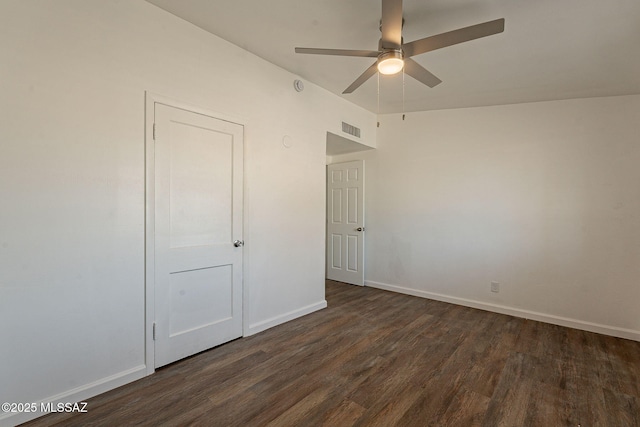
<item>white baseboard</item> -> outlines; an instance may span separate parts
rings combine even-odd
[[[52,403],[54,406],[59,403],[78,403],[95,396],[142,378],[146,376],[146,365],[141,365],[130,369],[66,391],[35,402],[39,412],[19,413],[0,413],[0,427],[11,427],[34,419],[47,414],[47,412],[40,412],[41,404],[45,404]],[[85,408],[90,411],[90,407]]]
[[[250,324],[248,329],[243,336],[250,336],[275,326],[303,316],[327,307],[326,299],[321,301],[283,314],[269,319],[252,324]]]
[[[640,331],[599,324],[558,316],[500,305],[446,295],[372,281],[365,281],[365,286],[406,294],[479,309],[543,322],[602,334],[636,341],[640,341]]]

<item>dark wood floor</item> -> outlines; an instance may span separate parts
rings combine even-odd
[[[30,426],[144,425],[271,426],[546,426],[640,426],[640,343],[384,291],[327,281],[328,308],[248,338],[240,339],[158,370],[156,374],[89,400],[87,414],[52,414],[31,422]]]

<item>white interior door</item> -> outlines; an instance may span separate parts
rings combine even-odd
[[[348,162],[328,165],[327,174],[327,279],[364,286],[364,160]]]
[[[156,368],[236,338],[242,336],[242,252],[243,126],[155,102],[154,114],[155,190],[155,322],[154,327]]]

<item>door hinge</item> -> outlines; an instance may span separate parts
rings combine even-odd
[[[154,342],[156,339],[156,323],[154,322],[152,326],[152,335]]]
[[[156,138],[156,125],[154,122],[153,126],[153,130],[152,131],[153,135],[152,137],[154,141]]]

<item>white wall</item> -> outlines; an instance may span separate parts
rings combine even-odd
[[[640,96],[600,98],[412,113],[403,122],[399,115],[381,116],[376,150],[333,158],[334,163],[360,157],[366,160],[366,280],[368,285],[640,340]],[[500,282],[501,293],[490,293],[490,281]]]
[[[340,132],[342,120],[362,127],[364,139],[375,141],[375,116],[309,83],[301,94],[293,91],[294,76],[143,1],[63,0],[2,0],[0,8],[0,201],[0,324],[4,326],[0,354],[0,402],[30,402],[79,399],[144,375],[144,218],[144,123],[145,90],[240,119],[245,125],[246,224],[245,286],[248,291],[246,332],[250,334],[324,305],[325,132]],[[15,423],[28,417],[7,418],[0,413],[0,424]],[[293,146],[287,150],[281,142],[284,135],[292,136]]]

